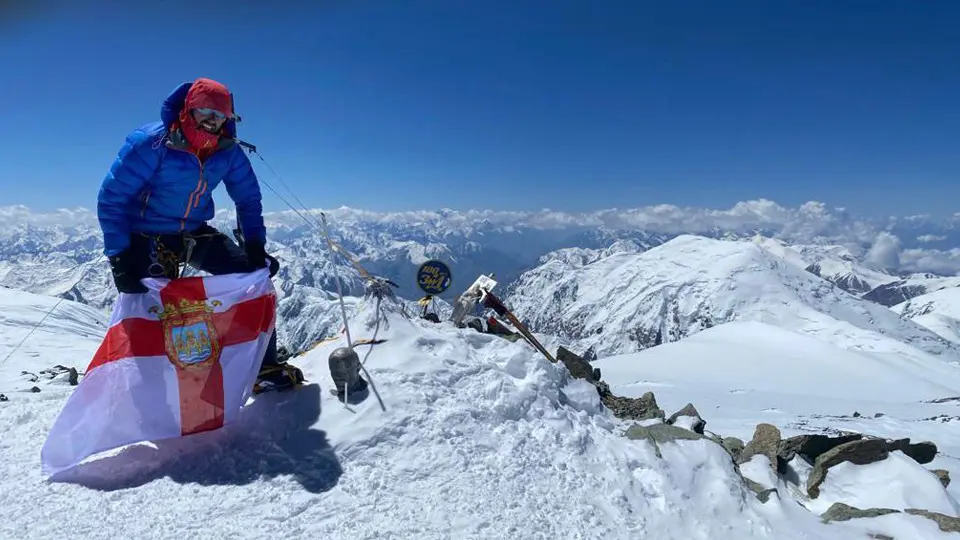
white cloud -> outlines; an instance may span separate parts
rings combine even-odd
[[[385,227],[400,234],[411,229],[432,229],[441,234],[470,234],[479,227],[491,227],[522,232],[525,227],[545,230],[586,229],[641,230],[652,233],[667,234],[730,232],[748,236],[761,229],[766,234],[794,244],[828,244],[844,246],[857,255],[867,252],[870,262],[902,270],[953,274],[960,270],[960,255],[955,250],[945,251],[912,249],[904,251],[896,237],[882,232],[880,224],[852,217],[843,209],[831,207],[822,202],[810,201],[794,208],[786,207],[766,198],[739,202],[727,209],[688,207],[664,204],[633,208],[614,208],[585,212],[568,212],[545,209],[534,211],[506,211],[473,209],[462,211],[447,209],[394,212],[376,212],[343,206],[324,210],[333,228],[343,230]],[[16,233],[25,225],[41,228],[57,226],[67,228],[98,227],[95,210],[83,208],[62,209],[46,213],[34,212],[24,205],[0,207],[0,232]],[[268,226],[283,229],[304,227],[302,219],[291,210],[265,214]],[[952,225],[960,228],[960,222],[932,223],[930,216],[910,216],[906,218],[891,217],[891,222],[913,221],[948,228]],[[232,204],[219,204],[216,220],[232,227],[233,213]],[[935,228],[916,239],[920,242],[940,241],[944,239]],[[310,216],[319,224],[319,209],[311,209]]]
[[[54,212],[42,213],[33,212],[26,205],[13,205],[0,208],[0,228],[7,228],[28,225],[38,227],[52,227],[56,226],[67,227],[97,225],[96,215],[88,209],[80,207],[70,209],[64,208],[58,209]]]
[[[868,251],[865,258],[867,262],[875,265],[881,268],[895,270],[900,268],[901,259],[900,258],[901,246],[899,238],[886,232],[879,232],[872,246]]]
[[[945,275],[960,275],[960,248],[955,248],[948,250],[906,249],[900,255],[901,269],[909,272],[927,272]]]

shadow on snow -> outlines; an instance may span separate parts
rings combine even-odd
[[[74,483],[93,489],[108,491],[137,487],[165,477],[182,484],[217,485],[245,485],[262,478],[290,475],[307,491],[317,493],[328,491],[336,485],[342,473],[342,468],[323,431],[309,428],[318,420],[321,410],[321,391],[319,385],[306,385],[296,391],[262,395],[242,409],[236,422],[219,430],[154,442],[155,446],[137,445],[126,447],[116,455],[85,463],[52,477],[50,481]]]

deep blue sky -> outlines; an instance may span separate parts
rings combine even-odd
[[[792,206],[814,198],[864,215],[960,212],[960,1],[683,1],[409,1],[259,2],[247,1],[81,2],[82,8],[35,0],[40,7],[23,12],[24,2],[4,2],[0,11],[0,205],[21,203],[42,211],[68,205],[93,207],[100,182],[129,129],[157,118],[161,100],[178,83],[204,75],[223,81],[236,93],[241,137],[250,140],[308,205],[327,208],[346,205],[376,210],[468,208],[584,210],[665,203],[726,208],[738,200],[764,197]],[[266,190],[267,209],[283,209],[282,203]],[[267,182],[277,183],[266,169],[255,163]]]

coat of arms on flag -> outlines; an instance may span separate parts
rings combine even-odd
[[[155,306],[147,310],[158,315],[163,324],[166,354],[180,369],[203,368],[219,360],[220,348],[219,338],[212,320],[213,308],[222,304],[218,301],[213,301],[210,306],[201,301],[193,302],[182,298],[179,306],[167,305],[161,309]]]
[[[267,269],[246,274],[143,280],[149,291],[143,294],[121,294],[114,308],[109,328],[79,385],[74,390],[53,425],[40,455],[45,476],[71,468],[97,453],[140,442],[152,441],[217,429],[234,421],[249,397],[275,324],[276,293]]]

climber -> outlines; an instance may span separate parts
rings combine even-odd
[[[222,84],[207,77],[178,85],[162,103],[159,120],[137,128],[129,134],[103,181],[98,194],[98,217],[103,236],[104,253],[109,259],[115,284],[120,293],[135,294],[148,292],[141,279],[147,277],[179,278],[180,263],[213,275],[250,272],[269,267],[271,278],[278,272],[279,263],[265,252],[266,237],[258,179],[236,137],[236,122],[233,94]],[[283,389],[299,385],[304,380],[301,370],[278,359],[275,330],[262,362],[255,390]],[[213,192],[222,181],[236,208],[238,228],[236,242],[207,223],[214,215]]]

